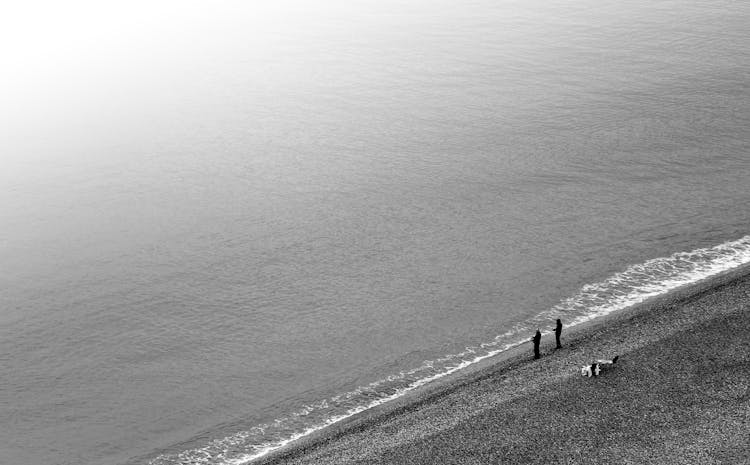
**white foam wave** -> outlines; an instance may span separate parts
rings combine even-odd
[[[575,295],[487,342],[467,348],[462,352],[427,361],[415,368],[395,374],[343,394],[309,405],[288,416],[212,442],[201,448],[187,450],[178,454],[158,456],[149,465],[200,464],[225,465],[244,465],[298,439],[363,411],[397,398],[428,383],[505,351],[526,341],[530,330],[548,325],[550,318],[564,317],[569,327],[622,309],[682,286],[696,282],[750,262],[750,235],[745,237],[713,247],[678,253],[631,266],[601,282],[586,285]]]
[[[702,248],[687,252],[679,252],[667,257],[653,259],[640,264],[634,265],[600,283],[585,285],[578,294],[561,302],[543,315],[556,314],[575,315],[576,317],[571,323],[576,324],[623,309],[642,302],[649,298],[663,294],[682,286],[694,283],[750,262],[750,235],[740,239],[709,248]]]

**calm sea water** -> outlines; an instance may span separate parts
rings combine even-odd
[[[549,331],[556,317],[571,324],[750,261],[750,5],[731,1],[478,1],[349,2],[213,5],[181,4],[155,10],[137,5],[123,11],[20,12],[15,32],[31,49],[16,56],[19,77],[7,90],[12,104],[4,117],[0,202],[0,464],[240,464],[300,434],[383,401],[530,337],[537,326]],[[91,20],[65,27],[79,12]]]

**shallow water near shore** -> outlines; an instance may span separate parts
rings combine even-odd
[[[742,368],[742,360],[747,361],[748,326],[745,309],[750,293],[748,266],[743,266],[688,286],[566,331],[564,350],[554,350],[554,339],[542,347],[542,360],[533,360],[528,343],[433,384],[424,389],[326,429],[262,459],[256,463],[290,465],[362,462],[392,464],[472,462],[552,463],[580,461],[587,457],[599,463],[617,463],[636,459],[641,462],[680,463],[688,458],[692,463],[741,462],[748,454],[744,435],[748,402],[746,394],[750,372]],[[596,354],[620,354],[616,368],[595,379],[579,376],[578,366]]]
[[[266,13],[277,21],[263,28],[248,9],[224,6],[189,21],[217,31],[162,45],[172,60],[159,65],[102,55],[108,65],[137,71],[110,76],[108,67],[67,70],[98,84],[78,89],[60,83],[61,76],[23,84],[61,98],[36,102],[41,109],[19,106],[4,144],[0,219],[0,462],[80,464],[240,464],[304,433],[400,394],[529,338],[537,327],[549,333],[558,317],[569,326],[750,261],[750,88],[745,80],[750,72],[750,7],[730,2],[552,2],[392,3],[357,1],[304,10],[286,4]]]

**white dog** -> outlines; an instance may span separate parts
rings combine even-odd
[[[615,356],[612,360],[598,360],[592,363],[581,368],[581,376],[594,377],[599,376],[601,371],[614,365],[618,361],[619,356]]]

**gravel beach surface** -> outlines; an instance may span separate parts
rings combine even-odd
[[[746,268],[689,287],[644,304],[563,332],[563,349],[554,350],[554,335],[546,335],[542,342],[542,359],[533,361],[530,343],[514,349],[488,364],[361,415],[305,438],[258,461],[265,464],[436,464],[543,463],[748,463],[750,420],[750,277]],[[600,358],[610,358],[619,354],[618,365],[595,378],[581,377],[580,366]]]

